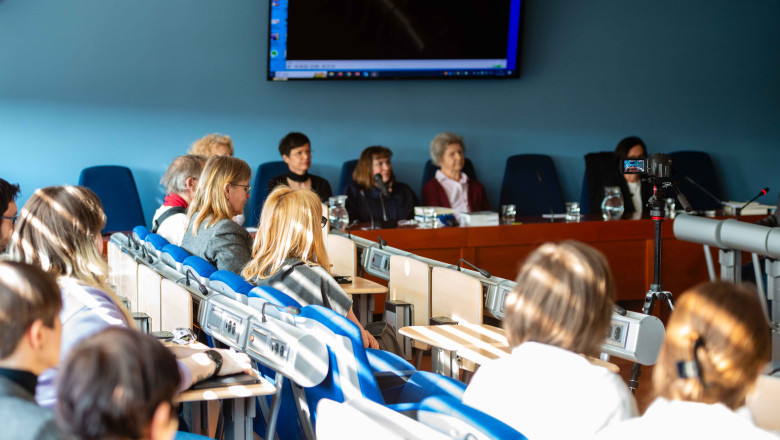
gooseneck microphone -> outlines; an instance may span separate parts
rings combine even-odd
[[[736,215],[736,219],[739,220],[739,216],[741,215],[741,211],[751,203],[753,202],[760,197],[767,194],[769,190],[769,187],[765,187],[755,196],[749,201],[737,209]]]
[[[491,278],[492,274],[486,270],[480,268],[471,263],[466,260],[462,258],[458,260],[457,269],[459,271],[461,271],[461,263],[464,263],[470,266],[482,275],[483,277],[487,278]]]
[[[551,217],[551,221],[553,221],[554,217],[554,212],[549,195],[546,189],[546,187],[543,181],[541,173],[537,170],[536,171],[536,175],[542,189],[545,200],[548,206],[549,212]]]
[[[719,204],[723,206],[727,206],[728,204],[726,202],[722,201],[717,197],[697,182],[689,176],[685,176],[685,179],[695,186],[703,192],[712,199],[716,201]]]
[[[388,222],[387,214],[385,206],[384,197],[387,197],[389,195],[381,174],[377,173],[373,177],[378,187],[379,191],[379,195],[381,207],[382,211],[383,221]]]
[[[371,223],[371,230],[372,230],[376,229],[374,220],[370,205],[366,196],[364,190],[361,189],[360,192],[365,202]]]

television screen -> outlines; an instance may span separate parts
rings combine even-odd
[[[331,80],[357,80],[413,78],[468,79],[473,78],[518,78],[520,65],[521,16],[521,0],[270,0],[269,27],[268,80],[326,79]]]

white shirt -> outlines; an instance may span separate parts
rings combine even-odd
[[[156,232],[171,243],[180,246],[188,225],[187,214],[185,213],[178,213],[170,216],[162,223]],[[161,206],[155,213],[152,224],[154,226],[154,221],[160,217],[166,211],[172,207],[169,206]]]
[[[628,188],[631,195],[631,199],[635,212],[642,213],[644,205],[644,201],[642,200],[641,187],[641,181],[635,182],[627,182]]]
[[[458,219],[460,214],[470,212],[468,201],[468,177],[465,173],[461,172],[460,180],[456,181],[446,176],[441,170],[436,170],[435,177],[442,186],[450,203],[450,207],[454,210],[454,217]]]
[[[772,433],[762,430],[754,425],[747,411],[734,412],[722,404],[709,404],[657,398],[648,408],[642,417],[621,422],[610,426],[598,434],[597,439],[629,439],[633,440],[680,439],[688,440],[693,439],[778,439]]]
[[[510,356],[483,365],[475,374],[465,392],[463,402],[505,422],[530,439],[573,439],[591,436],[610,423],[637,416],[636,404],[627,387],[619,376],[602,367],[591,364],[585,357],[557,347],[533,342],[526,342],[514,348]]]

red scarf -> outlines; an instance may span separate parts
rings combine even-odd
[[[179,206],[184,208],[188,208],[188,202],[178,195],[178,194],[172,193],[165,196],[164,201],[164,206],[172,207]]]

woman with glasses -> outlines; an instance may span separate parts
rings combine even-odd
[[[376,340],[359,323],[352,310],[352,300],[333,278],[329,271],[330,265],[326,251],[322,229],[327,222],[319,199],[316,194],[308,190],[294,190],[285,186],[281,186],[272,191],[265,202],[252,250],[253,257],[242,273],[247,280],[256,284],[275,288],[288,295],[303,305],[315,304],[327,307],[355,322],[361,330],[364,346],[372,348],[379,348]]]
[[[4,253],[7,245],[11,238],[13,231],[14,225],[16,221],[18,208],[15,199],[19,194],[20,190],[18,185],[11,184],[0,177],[0,213],[2,213],[2,218],[0,218],[0,254]]]
[[[331,188],[327,180],[321,177],[309,174],[308,171],[311,165],[312,152],[309,138],[305,134],[297,132],[290,132],[280,142],[279,147],[279,151],[284,161],[289,168],[289,172],[270,179],[268,186],[269,193],[275,188],[280,185],[285,185],[294,189],[307,189],[315,192],[323,203],[327,203],[332,194]]]
[[[203,258],[220,270],[227,270],[238,274],[251,258],[252,239],[249,233],[231,218],[243,212],[250,193],[251,168],[244,160],[228,156],[212,156],[207,161],[202,173],[193,199],[188,209],[188,226],[181,243],[181,247],[192,254]]]

